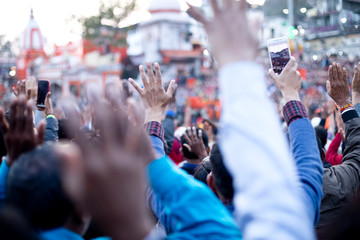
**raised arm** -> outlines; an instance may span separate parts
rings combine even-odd
[[[220,93],[223,109],[221,120],[220,143],[224,157],[225,163],[234,180],[235,196],[234,200],[238,217],[238,223],[245,239],[314,239],[313,222],[306,213],[297,175],[295,165],[292,161],[273,105],[267,97],[263,73],[263,69],[255,63],[257,52],[257,44],[256,31],[252,32],[246,17],[247,4],[245,0],[237,1],[223,1],[223,7],[218,6],[217,1],[212,0],[211,4],[215,17],[211,20],[206,19],[199,9],[190,7],[190,14],[203,24],[208,36],[212,51],[220,66]]]
[[[360,119],[357,113],[351,103],[349,86],[347,81],[346,70],[341,68],[339,64],[333,63],[329,68],[329,80],[327,83],[327,90],[330,97],[334,100],[341,110],[343,120],[345,124],[345,149],[343,155],[343,160],[341,164],[324,169],[323,184],[323,190],[324,194],[320,210],[321,212],[320,220],[317,227],[321,232],[323,227],[327,225],[332,219],[348,202],[358,191],[360,187],[360,136]]]
[[[163,88],[159,64],[155,63],[156,78],[152,73],[151,63],[147,63],[148,74],[146,76],[143,66],[139,67],[144,86],[142,90],[131,78],[130,81],[142,97],[146,111],[145,119],[148,119],[145,125],[147,132],[152,138],[153,147],[158,154],[158,159],[153,161],[149,164],[148,171],[151,186],[155,194],[150,197],[151,206],[155,214],[164,226],[169,236],[187,239],[207,239],[211,238],[226,239],[240,239],[241,235],[232,217],[226,209],[209,188],[205,186],[176,167],[168,158],[164,156],[163,148],[159,150],[156,141],[163,141],[163,130],[160,122],[162,114],[172,96],[173,90],[169,89],[167,94]],[[174,87],[171,82],[169,88]],[[157,91],[152,91],[149,89],[157,89]],[[194,140],[192,135],[188,136]],[[204,148],[199,151],[203,152]],[[196,147],[192,143],[191,146]]]
[[[323,168],[317,143],[315,132],[308,118],[307,112],[305,107],[300,100],[299,93],[302,81],[299,73],[297,70],[297,64],[294,57],[292,57],[280,75],[275,74],[271,68],[269,74],[280,91],[286,103],[283,108],[284,117],[288,126],[291,151],[293,157],[296,165],[301,183],[301,187],[304,192],[303,200],[307,208],[306,208],[309,219],[313,221],[315,226],[319,218],[320,212],[320,206],[322,195],[322,182]]]

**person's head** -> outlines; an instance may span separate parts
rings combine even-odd
[[[60,177],[60,163],[61,159],[54,149],[54,145],[46,144],[36,148],[32,151],[22,155],[16,160],[10,169],[7,182],[7,193],[6,191],[7,202],[21,211],[35,229],[44,230],[63,226],[74,211],[74,207],[72,203],[68,198],[63,189]]]
[[[315,127],[315,131],[318,138],[319,136],[319,138],[321,142],[322,148],[325,148],[325,146],[327,142],[327,135],[328,135],[327,131],[324,127],[320,126],[316,126],[318,127]]]
[[[199,156],[194,153],[189,151],[184,145],[184,144],[188,144],[184,135],[184,133],[181,137],[181,153],[184,158],[188,160],[198,160],[199,158]],[[202,139],[206,149],[209,153],[208,138],[208,137],[205,131],[201,130],[200,128],[196,128],[196,136],[199,137],[199,130],[203,131],[202,132]],[[188,129],[184,132],[189,135],[188,133]],[[192,131],[191,129],[190,131]]]
[[[197,167],[194,174],[194,178],[204,183],[205,184],[207,184],[207,177],[208,175],[211,171],[211,165],[209,161],[210,160],[203,160],[201,164]]]
[[[234,195],[233,183],[232,182],[232,177],[226,168],[224,164],[221,152],[219,146],[216,144],[214,144],[210,154],[210,158],[211,168],[212,169],[211,174],[208,175],[207,182],[209,186],[220,198],[220,199],[223,198],[228,200],[232,200]]]

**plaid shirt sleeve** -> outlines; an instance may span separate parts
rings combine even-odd
[[[159,137],[164,143],[164,130],[161,124],[162,123],[160,123],[156,121],[152,121],[150,122],[146,122],[148,123],[144,124],[144,127],[146,131],[150,136],[154,136]]]
[[[283,108],[283,114],[288,127],[293,121],[303,118],[308,118],[308,115],[305,106],[301,103],[303,102],[293,100],[286,103]]]

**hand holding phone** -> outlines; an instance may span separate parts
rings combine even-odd
[[[289,45],[287,37],[281,37],[283,38],[278,38],[267,40],[267,44],[269,55],[271,66],[274,71],[276,74],[280,74],[286,65],[290,60],[290,55],[291,57]]]
[[[46,96],[49,91],[49,81],[47,80],[39,80],[38,83],[37,103],[37,107],[43,109],[45,108],[45,100]]]

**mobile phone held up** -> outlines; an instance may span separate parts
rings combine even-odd
[[[271,66],[274,71],[276,74],[280,74],[286,65],[290,60],[291,52],[290,54],[290,49],[287,37],[280,37],[282,38],[277,38],[271,39],[267,41],[267,44],[269,55]]]
[[[39,80],[38,83],[37,103],[37,107],[40,108],[45,108],[45,100],[46,96],[49,91],[49,81],[47,80]]]

